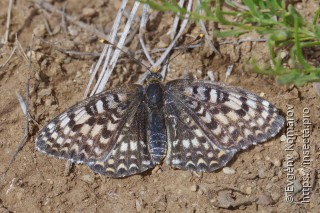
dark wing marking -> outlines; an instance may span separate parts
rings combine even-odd
[[[258,96],[241,89],[216,83],[204,81],[178,80],[169,82],[166,86],[165,103],[165,109],[167,114],[168,134],[171,143],[178,143],[177,148],[173,150],[173,144],[169,150],[167,159],[172,166],[184,169],[189,169],[184,159],[180,159],[183,163],[178,166],[174,166],[173,157],[179,153],[186,156],[189,152],[194,156],[193,163],[196,165],[198,161],[202,159],[207,167],[200,169],[202,171],[212,171],[225,165],[238,150],[244,149],[253,144],[265,141],[278,133],[284,124],[284,119],[275,107],[265,100]],[[184,146],[183,144],[185,139],[189,140],[196,139],[201,143],[199,150]],[[206,155],[211,152],[214,153],[212,159],[200,157]],[[173,129],[169,126],[174,124],[173,120],[177,121],[177,128]],[[211,161],[216,161],[218,165],[210,167]],[[208,142],[210,149],[204,149]],[[222,160],[217,159],[216,156],[222,156]],[[201,156],[196,154],[202,152]],[[197,168],[192,170],[199,171]]]

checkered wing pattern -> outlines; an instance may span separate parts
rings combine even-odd
[[[36,141],[36,148],[40,151],[53,156],[71,160],[74,162],[87,164],[90,168],[96,172],[113,177],[121,177],[130,175],[144,171],[153,166],[147,148],[146,134],[145,128],[146,110],[143,101],[143,90],[142,86],[137,86],[133,89],[114,90],[105,92],[87,99],[72,107],[55,118],[41,130]]]
[[[213,171],[222,167],[232,158],[235,153],[242,149],[245,149],[251,145],[263,142],[277,134],[284,124],[284,119],[276,108],[268,102],[260,97],[241,89],[216,83],[204,81],[182,80],[174,80],[167,84],[165,90],[165,108],[167,125],[168,139],[167,163],[173,167],[186,170],[201,171]]]

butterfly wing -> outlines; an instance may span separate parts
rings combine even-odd
[[[139,119],[144,119],[146,111],[143,101],[143,87],[136,85],[135,89],[125,89],[108,91],[89,98],[70,108],[56,117],[41,130],[36,140],[36,149],[47,154],[61,158],[68,159],[78,163],[86,163],[94,171],[102,174],[114,177],[122,177],[143,171],[153,166],[146,146],[146,133],[144,125]]]
[[[167,163],[173,167],[183,169],[187,169],[197,171],[213,171],[222,167],[229,161],[237,151],[244,149],[253,144],[263,142],[277,134],[284,124],[284,119],[276,108],[268,102],[260,97],[242,89],[206,81],[174,80],[167,84],[165,90],[165,109],[167,116],[166,121],[169,141],[168,146]]]

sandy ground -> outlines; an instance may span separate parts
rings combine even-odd
[[[212,69],[216,80],[244,88],[264,97],[280,109],[284,115],[291,115],[292,110],[294,123],[293,151],[286,150],[287,140],[281,141],[280,136],[286,134],[286,127],[274,138],[267,142],[240,153],[227,165],[234,172],[228,173],[221,170],[211,173],[197,174],[170,168],[164,163],[151,171],[123,179],[112,179],[95,174],[84,165],[74,165],[68,175],[65,171],[66,161],[51,158],[34,150],[34,141],[38,131],[56,115],[82,99],[89,77],[89,68],[96,58],[71,56],[58,51],[57,48],[82,52],[100,52],[103,46],[96,41],[100,38],[68,22],[68,32],[60,28],[61,16],[38,9],[31,1],[17,1],[13,5],[9,43],[0,48],[0,65],[6,61],[15,46],[14,40],[16,32],[24,53],[29,52],[33,33],[35,37],[32,43],[32,50],[37,54],[30,65],[18,49],[6,65],[0,69],[0,172],[4,171],[24,134],[25,118],[21,111],[15,92],[25,95],[25,83],[29,80],[30,91],[29,110],[33,119],[40,124],[30,124],[30,136],[26,144],[15,159],[6,175],[0,182],[0,212],[230,212],[317,212],[319,208],[319,180],[316,175],[319,170],[319,98],[311,85],[300,87],[278,85],[273,77],[261,76],[248,71],[247,60],[255,58],[261,63],[268,63],[267,51],[263,43],[245,42],[240,45],[228,44],[219,46],[224,58],[215,57],[207,47],[199,48],[183,53],[170,63],[171,68],[166,77],[166,81],[184,77],[191,77],[199,79],[209,79],[208,72]],[[119,5],[100,0],[93,3],[87,0],[81,1],[69,0],[65,8],[68,14],[107,33],[111,26]],[[118,64],[107,87],[114,87],[124,84],[134,83],[145,70],[126,59]],[[148,26],[147,39],[154,39],[151,48],[162,43],[161,38],[170,26],[172,14],[158,14],[160,18],[154,19]],[[310,169],[310,179],[304,180],[302,163],[307,154],[303,152],[303,130],[307,125],[303,126],[303,114],[308,108],[311,124],[310,137],[310,152],[311,165],[305,167]],[[312,1],[304,2],[297,5],[309,19],[318,5]],[[8,1],[0,1],[0,21],[5,26]],[[307,198],[302,193],[307,183],[312,184],[309,202],[301,205],[299,201]],[[285,187],[293,184],[294,192],[286,194],[299,203],[291,204],[286,201]],[[195,35],[200,32],[198,27],[191,25],[185,35]],[[230,63],[235,65],[231,76],[225,79],[225,70]],[[62,8],[64,1],[51,1],[55,7]],[[131,49],[137,49],[137,37],[130,44]],[[288,167],[288,156],[293,156],[295,162]],[[46,29],[45,19],[52,30],[51,36]],[[0,32],[1,36],[6,29],[2,26]],[[250,34],[250,38],[258,38],[256,34]],[[209,31],[214,27],[208,24]],[[290,183],[293,174],[296,178]],[[82,10],[90,7],[93,10]],[[287,168],[293,169],[291,174]]]

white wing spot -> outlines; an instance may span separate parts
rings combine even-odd
[[[250,120],[250,116],[248,114],[244,114],[246,115],[242,118],[246,121],[249,121]]]
[[[202,105],[200,109],[197,113],[200,114],[202,114],[204,110],[204,107]]]
[[[270,105],[270,103],[268,101],[264,100],[263,99],[262,103],[264,106],[269,107]]]
[[[51,136],[55,141],[58,137],[58,133],[56,132],[55,132],[54,133],[53,132]]]
[[[100,100],[98,100],[96,104],[96,109],[97,107],[98,114],[100,114],[104,112],[105,112],[103,105],[103,102]]]
[[[135,168],[139,169],[140,168],[136,165],[138,164],[132,163],[129,167],[129,171],[131,168]]]
[[[211,152],[210,152],[207,154],[208,158],[213,158],[214,154]]]
[[[216,90],[212,89],[211,88],[210,95],[210,102],[215,103],[217,102],[217,95]]]
[[[114,159],[110,159],[106,162],[110,165],[113,165],[115,163]]]
[[[208,142],[204,143],[203,145],[205,149],[205,150],[209,150],[210,147]]]
[[[87,142],[88,145],[91,146],[93,145],[93,140],[92,139],[88,139]]]
[[[255,111],[250,108],[249,107],[248,113],[251,117],[255,117],[256,115]]]
[[[102,151],[99,147],[95,147],[94,150],[94,152],[98,155],[99,155],[103,152]]]
[[[120,120],[121,118],[116,117],[115,114],[111,114],[111,117],[116,121]]]
[[[94,125],[91,131],[91,136],[94,137],[99,134],[100,134],[103,127],[103,125],[96,125],[98,124]]]
[[[240,103],[235,103],[235,102],[233,99],[232,101],[228,101],[224,103],[225,105],[234,110],[240,110],[241,108],[241,103],[239,104]],[[231,95],[230,97],[232,97]]]
[[[176,147],[178,145],[179,141],[177,140],[176,140],[172,142],[173,147]]]
[[[222,140],[223,143],[226,144],[229,142],[229,137],[227,136],[225,136]]]
[[[199,129],[195,129],[194,131],[195,133],[198,137],[202,137],[203,136],[203,132]]]
[[[127,166],[126,168],[125,164],[121,163],[122,164],[119,164],[118,168],[117,166],[117,171],[119,171],[121,169],[127,170]]]
[[[228,125],[229,123],[229,122],[227,118],[224,114],[220,113],[216,115],[215,114],[215,118],[225,125]]]
[[[205,93],[203,93],[207,90],[206,89],[205,87],[198,87],[197,90],[198,94],[198,98],[201,100],[206,100]]]
[[[258,108],[257,107],[256,102],[250,99],[249,98],[246,102],[248,106],[252,107],[254,109]]]
[[[85,123],[88,119],[92,117],[92,115],[91,117],[88,113],[84,112],[83,115],[79,118],[80,119],[76,121],[76,125],[77,124],[81,124]],[[74,119],[76,120],[76,118]]]
[[[67,126],[66,126],[63,131],[64,135],[68,135],[71,129]]]
[[[247,136],[251,135],[252,132],[248,129],[244,129],[244,130],[245,137],[249,137]]]
[[[117,94],[117,96],[120,101],[121,102],[125,101],[127,99],[127,95],[125,94]]]
[[[84,124],[81,129],[80,131],[83,135],[87,135],[91,129],[91,128],[88,124]]]
[[[182,162],[178,159],[176,158],[175,157],[172,161],[173,164],[178,165]]]
[[[56,141],[57,143],[61,145],[64,141],[65,140],[61,137],[59,137]]]
[[[197,163],[197,165],[203,164],[207,165],[207,163],[202,159],[204,158],[200,158]]]
[[[265,119],[268,117],[269,113],[267,111],[263,111],[261,114],[261,116]]]
[[[115,124],[112,123],[111,120],[109,120],[107,126],[108,130],[113,131],[118,127],[118,124],[117,123]]]
[[[198,148],[200,145],[199,141],[195,138],[194,137],[191,141],[191,142],[193,146],[194,147]]]
[[[257,122],[261,127],[264,123],[264,120],[261,118],[260,117],[257,121]]]
[[[110,139],[111,138],[104,139],[106,138],[101,137],[100,138],[99,142],[102,144],[106,144],[109,143]]]
[[[126,152],[128,149],[128,143],[123,142],[120,147],[120,151],[122,152]]]
[[[233,111],[231,111],[227,113],[227,115],[232,121],[236,122],[239,118],[238,114],[237,114]]]
[[[233,132],[235,129],[235,127],[233,126],[229,126],[228,131],[229,129],[229,133],[233,133]]]
[[[222,131],[220,127],[218,125],[216,129],[212,131],[215,135],[220,135]]]
[[[187,96],[191,96],[193,93],[193,89],[190,87],[186,87],[184,91],[184,92]]]
[[[190,141],[187,139],[185,139],[181,142],[183,143],[183,147],[187,149],[190,147]]]
[[[145,160],[141,162],[143,163],[141,164],[148,166],[149,166],[151,162],[149,160]]]
[[[60,126],[63,128],[69,123],[70,119],[69,117],[65,117],[61,122]]]
[[[48,124],[47,128],[49,129],[49,133],[52,133],[54,130],[56,126],[54,123],[49,123],[51,124]]]
[[[212,119],[210,114],[207,112],[206,113],[204,118],[203,116],[203,120],[207,123],[211,123]]]
[[[138,145],[137,141],[130,141],[130,148],[132,151],[136,151],[137,149],[137,143]]]

